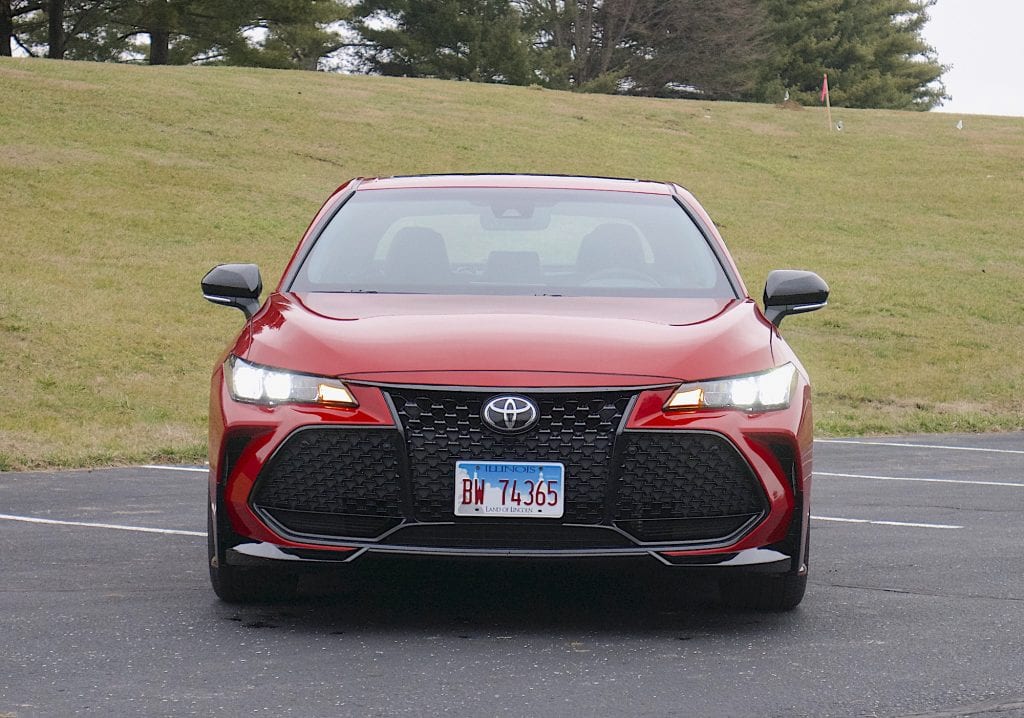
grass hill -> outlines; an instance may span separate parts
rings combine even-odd
[[[212,306],[201,298],[197,284],[205,270],[222,261],[257,261],[272,285],[317,206],[337,184],[352,176],[457,171],[580,173],[674,180],[696,192],[717,220],[755,297],[771,268],[807,268],[819,272],[833,287],[832,305],[821,313],[789,319],[783,327],[815,379],[817,429],[824,434],[1022,429],[1024,421],[1024,118],[965,117],[962,132],[951,115],[835,110],[844,131],[829,132],[823,109],[611,97],[463,83],[228,68],[146,67],[2,58],[0,73],[0,469],[204,458],[207,378],[218,353],[241,323],[241,314]]]

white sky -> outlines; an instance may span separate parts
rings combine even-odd
[[[954,66],[942,77],[948,93],[954,97],[937,111],[964,114],[988,114],[1024,116],[1024,0],[939,0],[929,11],[931,19],[922,32],[926,41],[935,48],[941,64]]]

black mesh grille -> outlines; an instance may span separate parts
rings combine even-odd
[[[641,541],[648,542],[675,542],[712,541],[731,535],[757,515],[748,514],[739,516],[704,518],[670,519],[621,520],[616,522],[616,526]]]
[[[262,473],[253,494],[252,503],[258,510],[263,510],[286,528],[297,533],[365,537],[374,537],[400,522],[402,514],[399,464],[400,438],[397,431],[348,429],[308,429],[296,433],[286,441]]]
[[[382,517],[348,514],[316,512],[308,512],[263,508],[264,512],[278,523],[294,533],[315,536],[362,538],[374,538],[398,525],[401,521],[396,517]]]
[[[747,463],[726,438],[715,434],[684,432],[626,432],[621,439],[623,443],[617,468],[619,478],[615,514],[616,525],[642,541],[685,541],[718,539],[727,536],[762,514],[766,507],[766,499],[760,484]]]
[[[536,394],[530,396],[539,405],[540,417],[537,427],[526,433],[513,436],[499,435],[484,427],[480,414],[483,402],[499,394],[488,393],[391,389],[389,393],[405,429],[416,518],[422,521],[453,521],[454,466],[457,460],[551,461],[565,464],[566,478],[564,523],[600,523],[605,517],[605,502],[615,433],[632,395],[624,392]]]
[[[294,534],[373,539],[406,521],[453,522],[450,526],[405,526],[386,541],[400,545],[496,548],[600,548],[621,545],[621,537],[612,531],[571,527],[564,524],[600,524],[609,521],[641,542],[715,542],[754,524],[767,511],[766,497],[749,464],[726,438],[716,434],[680,431],[616,433],[632,395],[625,392],[532,394],[540,409],[539,425],[527,433],[508,437],[486,429],[479,414],[483,403],[497,393],[394,389],[388,391],[405,432],[405,441],[396,429],[312,428],[296,432],[284,443],[260,475],[252,495],[254,509]],[[565,513],[561,520],[500,520],[454,519],[454,463],[465,459],[561,462],[566,468]],[[610,516],[606,507],[610,488],[614,504]],[[412,513],[403,508],[411,498]]]

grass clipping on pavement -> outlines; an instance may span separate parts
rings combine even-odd
[[[844,130],[829,132],[822,108],[794,112],[768,105],[691,102],[578,94],[478,84],[232,68],[148,67],[2,58],[0,62],[0,402],[0,469],[204,460],[208,385],[211,369],[243,318],[202,300],[197,282],[218,262],[258,262],[272,287],[311,216],[334,187],[352,176],[483,171],[608,175],[676,181],[695,192],[719,223],[753,295],[759,297],[768,270],[803,267],[821,273],[834,291],[826,311],[788,319],[782,328],[815,380],[817,430],[823,435],[1024,429],[1024,118],[967,117],[960,131],[953,115],[833,109]]]

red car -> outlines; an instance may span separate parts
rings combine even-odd
[[[262,281],[255,265],[219,265],[202,280],[205,298],[244,311],[247,324],[213,371],[210,408],[209,559],[213,588],[223,601],[242,602],[290,595],[303,568],[357,561],[368,554],[537,559],[633,556],[673,567],[716,571],[726,603],[770,610],[787,610],[800,603],[806,587],[812,444],[811,392],[806,372],[777,330],[783,317],[824,307],[829,287],[814,273],[785,270],[768,275],[763,310],[750,297],[712,220],[689,192],[671,183],[563,176],[447,175],[351,180],[329,197],[308,228],[276,289],[260,304]]]

